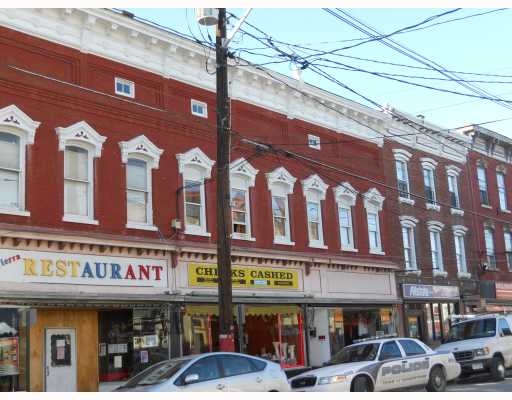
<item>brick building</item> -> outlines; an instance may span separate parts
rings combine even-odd
[[[0,9],[0,329],[2,352],[11,356],[0,364],[0,390],[97,390],[100,383],[123,380],[151,364],[170,357],[217,350],[217,314],[215,224],[215,80],[205,71],[205,50],[197,44],[146,23],[110,10],[52,9]],[[419,218],[382,186],[394,147],[383,140],[390,117],[320,90],[280,76],[277,80],[260,71],[240,67],[231,71],[231,110],[234,135],[231,167],[233,220],[234,308],[237,350],[273,359],[289,370],[320,364],[342,347],[358,338],[400,331],[399,297],[395,280],[396,255],[402,255],[393,232],[397,206],[406,216]],[[239,139],[243,137],[284,148],[324,162],[329,168],[259,150]],[[414,282],[440,282],[462,288],[452,263],[445,263],[448,277],[414,276]],[[464,224],[444,207],[432,219],[445,224],[444,232]],[[439,196],[447,196],[446,189],[439,188]]]

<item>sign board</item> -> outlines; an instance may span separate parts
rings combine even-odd
[[[403,294],[404,298],[423,299],[460,299],[459,287],[457,286],[426,285],[416,284],[403,284]]]
[[[53,283],[87,285],[122,286],[153,287],[165,288],[168,284],[167,279],[168,268],[166,260],[78,254],[0,249],[0,281],[7,282],[32,283]]]
[[[18,375],[19,373],[18,365],[19,361],[19,350],[18,337],[6,337],[4,338],[0,338],[0,376]]]
[[[293,269],[271,268],[264,268],[244,266],[232,265],[232,286],[235,288],[259,289],[299,290],[299,271]],[[188,283],[189,287],[216,287],[218,283],[217,264],[199,263],[188,263]]]

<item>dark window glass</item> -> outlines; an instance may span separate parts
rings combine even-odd
[[[193,374],[197,374],[200,378],[192,383],[196,383],[215,379],[219,379],[221,376],[218,365],[217,361],[217,357],[210,356],[201,359],[197,361],[192,365],[184,372],[180,378],[180,383],[183,384],[186,376]]]
[[[505,319],[500,319],[499,322],[499,330],[500,334],[503,333],[504,330],[510,330],[510,329],[509,325]]]
[[[496,332],[496,318],[487,318],[483,319],[471,320],[455,324],[451,328],[449,333],[448,342],[481,338],[487,337],[491,337],[495,336]]]
[[[253,369],[255,372],[264,370],[265,369],[267,364],[263,361],[254,359],[250,359],[251,364],[252,362],[253,368]]]
[[[255,372],[253,366],[248,358],[240,356],[220,356],[219,359],[226,377],[231,376],[245,374]]]
[[[405,352],[407,356],[411,356],[418,355],[426,354],[426,352],[419,344],[412,340],[399,340],[400,345],[401,345]]]
[[[380,360],[385,360],[398,358],[402,358],[402,355],[398,346],[395,341],[389,341],[391,342],[387,342],[382,345],[381,353],[379,359]]]

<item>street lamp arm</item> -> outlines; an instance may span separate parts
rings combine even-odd
[[[247,18],[252,10],[252,8],[248,8],[244,14],[238,21],[234,28],[229,32],[228,33],[226,38],[223,43],[223,47],[227,50],[228,45],[235,35]]]

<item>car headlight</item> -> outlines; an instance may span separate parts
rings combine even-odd
[[[323,377],[319,378],[318,383],[318,385],[329,384],[331,384],[343,382],[347,379],[347,376],[345,375],[335,375],[333,376]]]
[[[488,347],[483,347],[485,348],[481,348],[474,350],[474,355],[477,356],[484,356],[489,354],[490,352]]]

